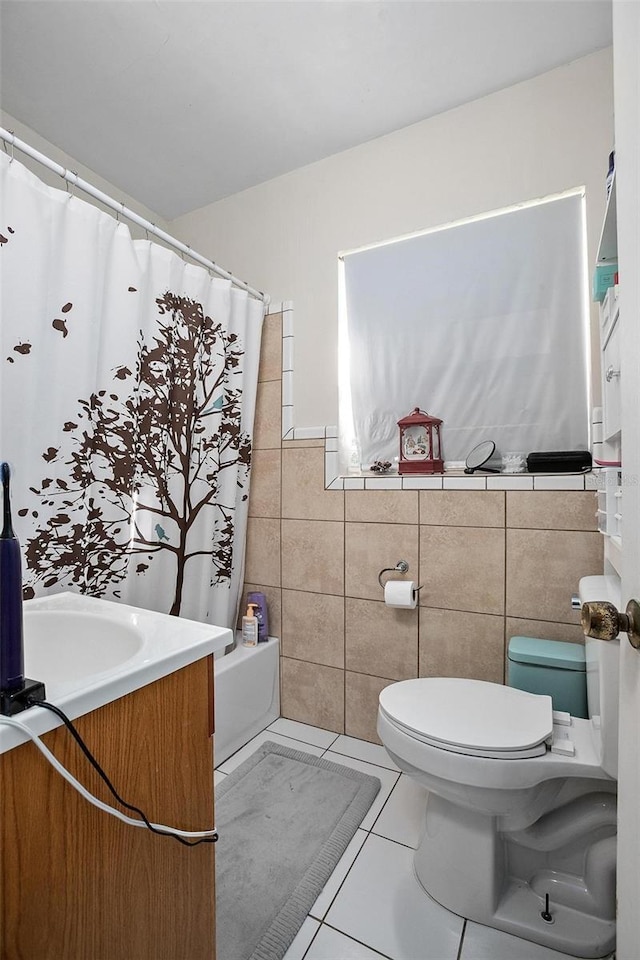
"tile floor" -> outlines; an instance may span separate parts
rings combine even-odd
[[[427,897],[413,874],[413,851],[420,840],[426,792],[398,769],[381,746],[282,718],[281,717],[215,770],[218,783],[267,739],[370,773],[381,780],[381,790],[287,952],[284,960],[415,960],[565,960],[566,955],[458,917]]]

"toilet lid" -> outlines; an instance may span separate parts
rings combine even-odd
[[[457,678],[421,678],[391,684],[380,692],[380,708],[389,719],[417,738],[449,750],[476,755],[513,756],[533,755],[544,751],[544,747],[532,754],[525,752],[544,744],[553,732],[552,703],[551,697],[532,694],[508,686],[482,681]]]

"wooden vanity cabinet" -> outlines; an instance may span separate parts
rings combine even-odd
[[[177,841],[123,823],[86,802],[52,767],[31,742],[0,754],[0,863],[2,874],[0,932],[1,960],[211,960],[215,957],[214,844],[185,847]],[[142,808],[151,821],[197,831],[213,826],[213,746],[211,736],[210,695],[211,657],[207,657],[73,721],[123,799]],[[67,768],[94,794],[109,804],[116,802],[83,756],[68,731],[62,727],[44,735],[43,740]]]

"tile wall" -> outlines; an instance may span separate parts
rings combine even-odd
[[[282,440],[283,368],[282,313],[266,317],[262,344],[250,495],[245,590],[263,590],[268,600],[271,634],[281,637],[281,704],[284,717],[378,743],[375,727],[378,694],[389,682],[421,676],[462,676],[504,682],[506,645],[511,636],[520,634],[581,642],[582,635],[569,601],[581,576],[603,573],[603,538],[596,532],[594,495],[591,490],[405,489],[325,489],[325,441],[321,438]],[[387,608],[378,581],[378,572],[403,558],[410,564],[408,576],[423,585],[417,610]]]

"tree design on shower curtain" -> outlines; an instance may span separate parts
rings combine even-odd
[[[243,350],[236,334],[229,333],[204,312],[199,302],[167,292],[158,300],[157,328],[150,342],[140,331],[135,372],[125,365],[116,368],[111,385],[79,401],[77,416],[62,427],[72,443],[49,447],[42,455],[51,468],[38,487],[30,488],[50,514],[25,544],[25,597],[34,596],[37,582],[47,587],[66,582],[93,596],[120,596],[115,586],[129,575],[139,555],[133,572],[142,576],[158,553],[175,559],[175,592],[169,613],[179,614],[187,565],[194,556],[211,555],[213,584],[230,579],[233,556],[235,482],[230,504],[225,504],[222,488],[225,471],[231,471],[241,489],[247,486],[251,454],[250,436],[241,430],[241,389],[234,386],[234,374],[241,375]],[[197,523],[200,532],[208,513],[209,542],[203,545],[201,532],[193,536]]]

